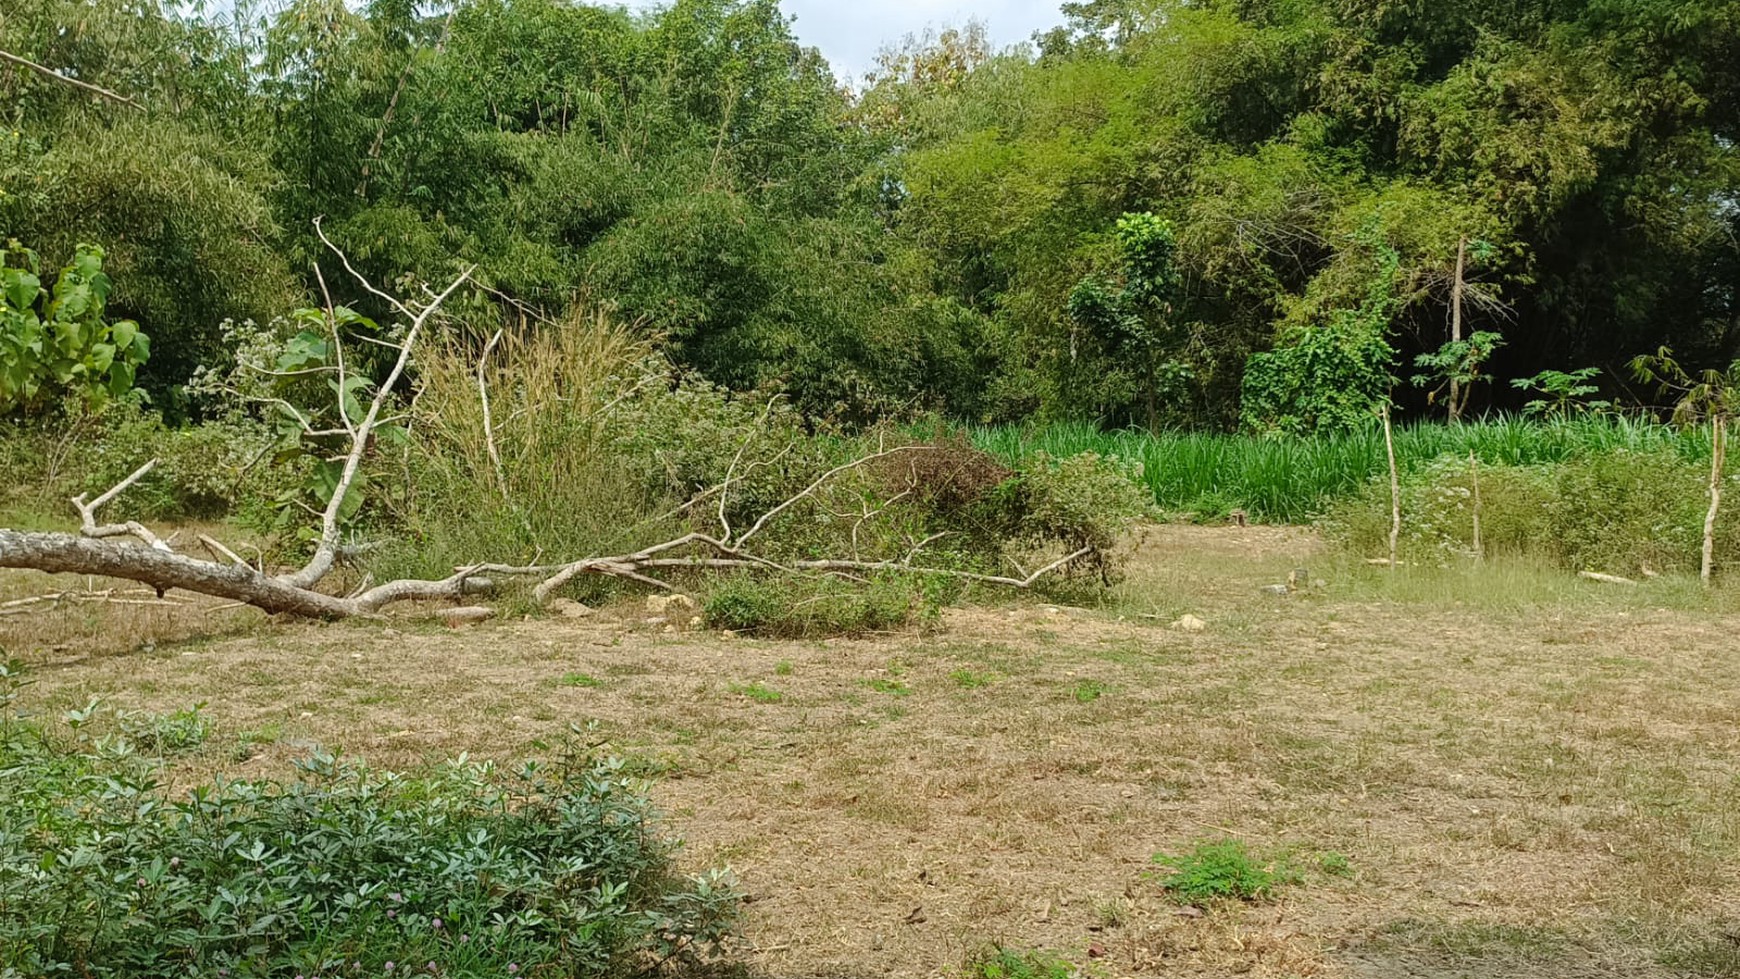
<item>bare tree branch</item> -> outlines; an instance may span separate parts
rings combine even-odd
[[[23,57],[0,50],[0,60],[26,68],[52,80],[66,84],[86,91],[117,103],[129,106],[140,111],[145,111],[145,107],[131,98],[98,86],[68,76]]]
[[[486,368],[491,355],[504,336],[504,329],[498,329],[487,343],[479,358],[476,371],[482,414],[482,423],[487,452],[492,464],[500,492],[504,502],[511,503],[510,495],[504,467],[495,439],[491,403],[486,378]]]
[[[133,535],[154,549],[167,552],[172,550],[169,544],[138,522],[132,521],[116,524],[98,525],[95,519],[95,511],[112,500],[154,469],[158,461],[153,459],[140,467],[119,483],[88,504],[83,493],[71,500],[81,515],[81,533],[86,537],[97,539]]]
[[[763,514],[735,543],[740,546],[758,533],[775,517],[818,490],[836,477],[846,472],[886,457],[906,452],[935,450],[935,446],[921,445],[905,445],[864,456],[824,473],[802,491]]]
[[[334,567],[340,540],[340,516],[345,499],[353,485],[384,405],[409,364],[416,341],[425,325],[451,294],[470,278],[475,266],[467,269],[419,311],[414,311],[398,299],[378,290],[352,267],[347,256],[328,239],[317,220],[314,227],[320,238],[339,258],[344,266],[363,287],[386,300],[411,319],[393,366],[376,391],[362,419],[355,425],[351,446],[322,517],[321,534],[314,555],[302,569],[282,578],[285,583],[302,588],[312,588]],[[342,387],[338,394],[341,401],[345,396]]]

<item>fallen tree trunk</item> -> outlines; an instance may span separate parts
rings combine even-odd
[[[339,618],[358,614],[351,601],[293,586],[241,565],[223,565],[157,549],[61,533],[0,530],[0,567],[30,569],[51,573],[70,573],[124,579],[163,589],[175,588],[249,604],[269,612],[324,618]]]
[[[351,597],[338,597],[299,587],[241,564],[218,564],[163,550],[62,533],[0,530],[0,567],[98,576],[135,581],[162,590],[179,589],[247,604],[269,613],[335,619],[372,614],[396,601],[456,598],[485,584],[468,570],[438,581],[405,580],[381,585]]]

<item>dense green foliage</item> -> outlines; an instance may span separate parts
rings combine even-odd
[[[452,977],[548,976],[599,977],[705,956],[727,932],[737,895],[721,873],[683,879],[671,869],[672,845],[660,837],[642,787],[610,759],[579,755],[510,772],[462,760],[412,774],[381,772],[316,754],[293,783],[225,779],[174,793],[160,762],[138,753],[149,745],[128,726],[105,734],[95,707],[71,713],[72,733],[19,718],[9,705],[19,676],[8,666],[0,672],[0,945],[0,972],[8,976],[265,977],[400,973]],[[185,741],[185,722],[164,729]]]
[[[1200,383],[1200,401],[1179,404],[1170,423],[1232,421],[1248,355],[1332,333],[1313,348],[1334,356],[1350,311],[1369,312],[1374,255],[1394,254],[1387,280],[1396,304],[1373,324],[1405,363],[1445,342],[1459,246],[1471,242],[1464,300],[1468,329],[1501,332],[1509,342],[1489,366],[1500,378],[1596,363],[1610,370],[1659,339],[1725,364],[1736,338],[1736,200],[1740,11],[1730,0],[1352,5],[1330,2],[1107,0],[1075,6],[1069,24],[1041,37],[1038,55],[992,57],[951,90],[913,107],[907,122],[899,225],[938,254],[939,285],[993,317],[1008,358],[996,412],[1013,416],[1034,410],[1129,421],[1141,370],[1115,352],[1070,346],[1065,298],[1084,273],[1109,266],[1105,238],[1123,213],[1152,210],[1175,227],[1186,292],[1175,315],[1195,337],[1187,362]],[[1297,417],[1286,404],[1318,393],[1271,364],[1257,380],[1281,402],[1258,416]],[[1384,357],[1352,356],[1361,390]]]
[[[1062,456],[1090,452],[1140,463],[1142,479],[1162,509],[1215,520],[1238,508],[1255,520],[1283,523],[1308,523],[1340,499],[1363,492],[1388,470],[1381,431],[1373,427],[1301,438],[1259,438],[1201,433],[1104,432],[1089,423],[1061,423],[1034,427],[980,427],[971,432],[975,444],[1008,463],[1040,453]],[[1466,461],[1471,450],[1485,466],[1550,466],[1578,459],[1625,453],[1667,453],[1707,469],[1711,455],[1708,429],[1680,431],[1658,423],[1608,416],[1555,419],[1493,418],[1459,425],[1425,424],[1399,426],[1396,432],[1397,458],[1404,473],[1416,472],[1444,456]],[[1685,502],[1696,505],[1701,495],[1694,487]]]
[[[149,339],[132,320],[105,323],[105,307],[112,283],[102,270],[103,249],[81,244],[70,264],[54,277],[52,290],[43,288],[37,254],[13,242],[0,260],[0,415],[34,408],[59,394],[92,407],[132,390],[139,367],[150,358]]]
[[[890,51],[857,92],[842,89],[818,54],[799,45],[774,0],[682,0],[643,14],[564,0],[173,5],[150,0],[15,0],[0,11],[6,50],[132,99],[104,100],[14,65],[0,71],[0,233],[33,243],[53,266],[71,260],[78,242],[102,242],[117,282],[109,306],[156,341],[140,380],[172,418],[203,411],[177,393],[198,366],[226,362],[224,321],[265,323],[322,292],[318,263],[335,302],[379,320],[385,311],[331,269],[311,230],[316,216],[373,279],[440,278],[459,263],[478,263],[480,286],[454,307],[458,328],[492,332],[504,313],[561,320],[577,304],[605,304],[664,339],[677,362],[733,389],[782,384],[800,411],[854,421],[925,407],[980,421],[1055,417],[1298,431],[1350,425],[1420,355],[1449,356],[1427,372],[1449,377],[1470,365],[1443,345],[1460,256],[1468,334],[1496,335],[1473,408],[1522,401],[1510,379],[1600,365],[1613,396],[1630,355],[1671,343],[1692,369],[1731,361],[1740,338],[1740,9],[1730,0],[1352,5],[1325,0],[1106,0],[1066,6],[1065,22],[1026,47],[994,54],[974,30],[952,31]]]
[[[1669,446],[1592,453],[1549,464],[1470,465],[1467,455],[1444,455],[1413,470],[1402,481],[1403,534],[1401,544],[1405,560],[1437,567],[1475,558],[1473,528],[1478,480],[1482,556],[1518,557],[1571,571],[1590,570],[1632,576],[1699,571],[1710,464],[1707,457],[1695,460]],[[1391,523],[1388,481],[1374,481],[1328,506],[1323,526],[1329,537],[1358,554],[1384,554]],[[1721,568],[1740,562],[1740,530],[1729,520],[1716,525],[1713,557]],[[1740,479],[1731,469],[1726,478],[1730,486]]]

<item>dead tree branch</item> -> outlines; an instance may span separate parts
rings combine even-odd
[[[285,584],[308,590],[318,583],[335,565],[341,540],[340,527],[342,507],[356,478],[384,406],[409,364],[416,341],[426,324],[448,298],[471,277],[473,269],[467,269],[421,308],[415,308],[378,289],[352,267],[346,255],[329,240],[317,220],[314,228],[324,244],[337,255],[344,267],[365,289],[387,301],[410,319],[393,366],[378,387],[363,416],[353,427],[347,419],[346,426],[353,431],[350,448],[344,459],[343,467],[321,519],[321,532],[314,555],[303,568],[282,578]],[[345,396],[342,386],[339,393],[341,408]]]
[[[145,107],[133,99],[93,84],[76,79],[20,56],[0,50],[0,59],[30,70],[46,78],[81,89],[103,98],[145,112]]]
[[[158,460],[151,460],[95,500],[87,503],[85,493],[75,497],[71,501],[81,515],[81,532],[84,536],[95,539],[125,536],[133,536],[155,549],[167,552],[172,550],[169,544],[159,538],[147,528],[135,521],[116,524],[98,525],[95,519],[95,512],[142,478],[155,468]]]

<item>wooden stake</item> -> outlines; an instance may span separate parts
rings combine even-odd
[[[1455,276],[1452,286],[1452,317],[1451,338],[1454,343],[1462,341],[1464,280],[1467,239],[1464,237],[1459,240]],[[1453,367],[1450,383],[1449,400],[1449,417],[1452,422],[1459,421],[1463,411],[1465,396],[1461,383],[1455,376]]]
[[[1709,506],[1705,523],[1700,577],[1706,587],[1713,583],[1715,537],[1715,529],[1722,497],[1722,478],[1725,467],[1726,445],[1726,417],[1718,411],[1712,417],[1712,464],[1709,488]]]
[[[1482,505],[1478,461],[1476,454],[1471,448],[1470,453],[1470,464],[1472,487],[1472,538],[1476,563],[1483,561],[1482,518]]]
[[[1389,559],[1392,572],[1398,565],[1399,540],[1401,532],[1401,503],[1398,471],[1393,436],[1390,405],[1386,402],[1382,411],[1382,418],[1390,477],[1392,512],[1392,519],[1389,540]]]

